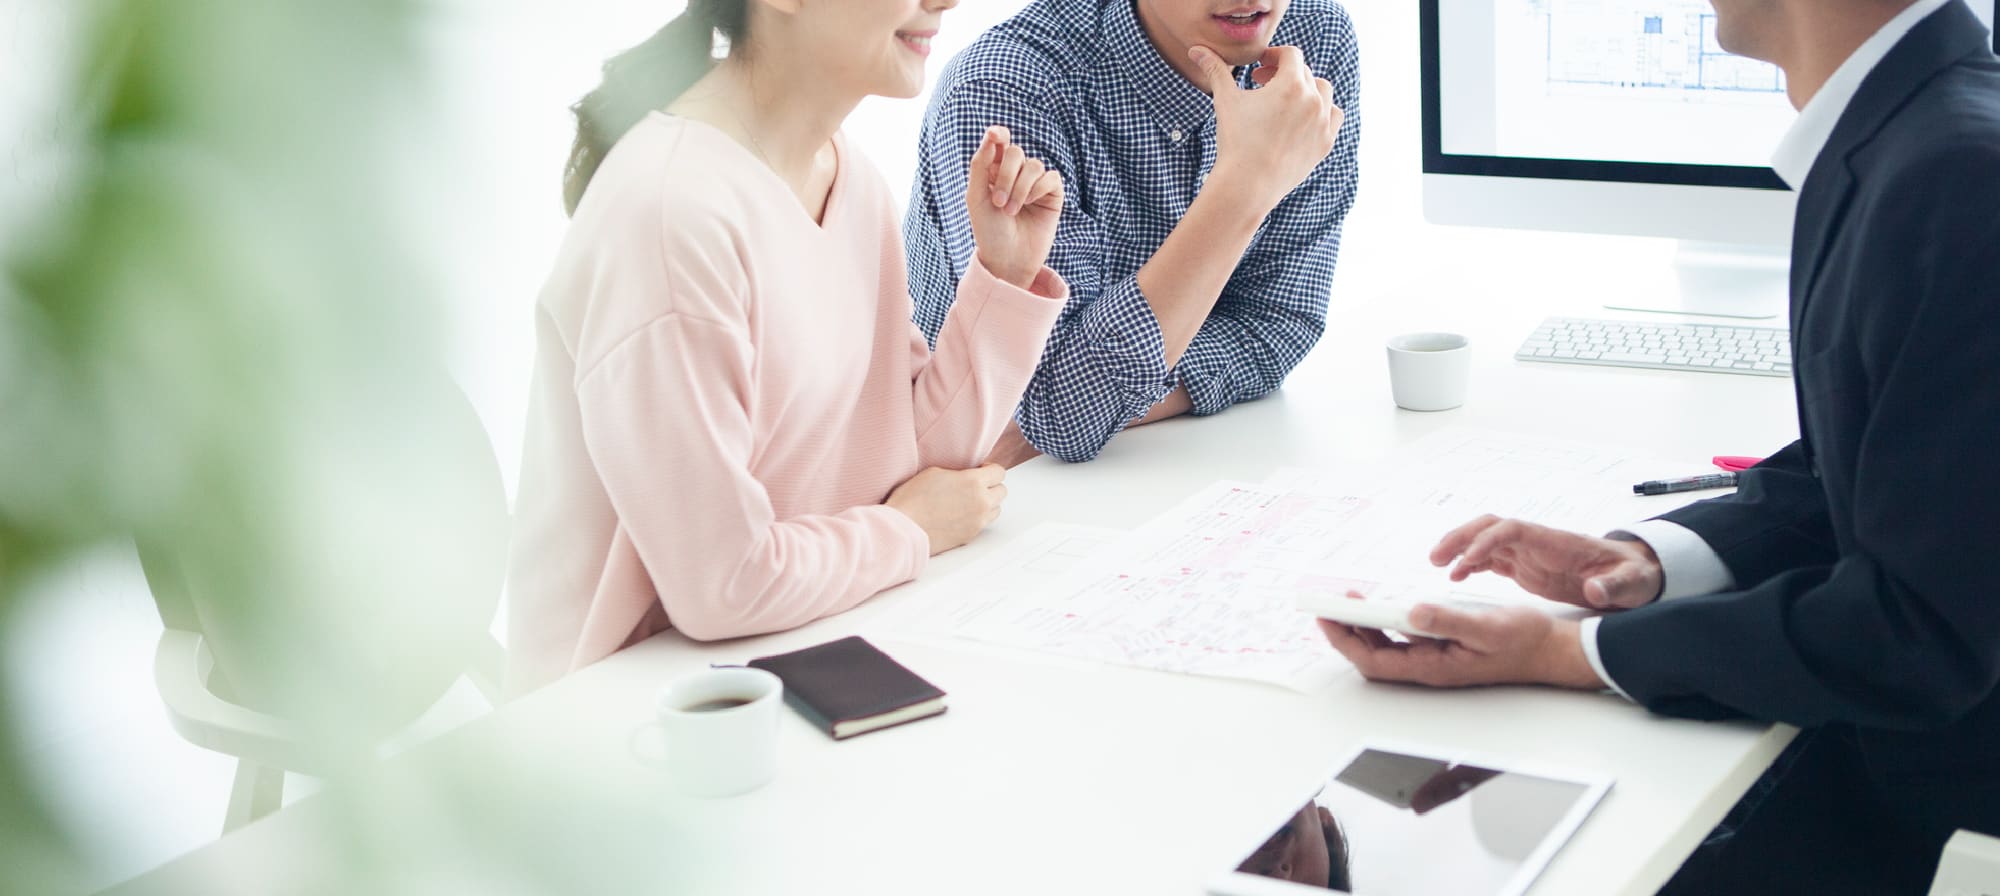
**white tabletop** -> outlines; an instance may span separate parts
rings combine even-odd
[[[1529,891],[1537,895],[1653,892],[1791,738],[1789,727],[1657,718],[1613,695],[1523,688],[1440,691],[1365,683],[1350,672],[1319,693],[1086,663],[971,643],[901,638],[887,620],[914,603],[951,600],[948,574],[1044,521],[1131,528],[1217,478],[1259,480],[1281,465],[1346,466],[1378,461],[1438,427],[1461,424],[1587,440],[1685,460],[1696,473],[1712,454],[1768,454],[1796,434],[1790,380],[1517,363],[1511,352],[1547,313],[1607,315],[1579,296],[1553,302],[1477,301],[1478,263],[1407,289],[1338,298],[1327,337],[1279,394],[1208,419],[1178,419],[1121,434],[1097,462],[1072,466],[1039,459],[1012,472],[1006,513],[977,543],[935,559],[923,580],[887,593],[851,612],[789,633],[704,646],[669,632],[577,673],[399,761],[392,772],[423,783],[452,772],[507,821],[446,836],[423,823],[367,836],[395,841],[399,874],[460,847],[490,858],[486,874],[503,875],[504,857],[540,854],[550,886],[678,894],[953,893],[1193,894],[1295,806],[1337,757],[1364,738],[1431,744],[1605,774],[1616,780],[1608,796]],[[708,801],[670,794],[631,748],[661,682],[709,663],[732,663],[860,632],[950,693],[951,711],[941,717],[836,744],[788,712],[777,781],[745,797]],[[166,892],[200,881],[298,880],[312,846],[342,811],[315,797],[138,881],[122,892]],[[1465,408],[1430,415],[1397,410],[1390,401],[1382,344],[1390,334],[1445,324],[1475,340],[1473,393]]]

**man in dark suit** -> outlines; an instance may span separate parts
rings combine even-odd
[[[1420,607],[1411,621],[1450,640],[1395,643],[1377,632],[1323,622],[1326,637],[1368,677],[1445,686],[1514,682],[1614,689],[1658,713],[1701,719],[1743,717],[1788,722],[1807,730],[1733,817],[1735,837],[1697,852],[1668,889],[1679,892],[1922,893],[1945,839],[1958,827],[2000,835],[2000,510],[2000,114],[2000,69],[1985,29],[1960,0],[1714,0],[1724,48],[1781,66],[1801,115],[1773,164],[1800,194],[1792,266],[1792,329],[1801,438],[1741,477],[1740,489],[1600,539],[1487,516],[1446,535],[1431,557],[1455,578],[1494,571],[1545,597],[1614,612],[1579,624],[1528,610],[1470,614]]]

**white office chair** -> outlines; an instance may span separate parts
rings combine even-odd
[[[318,761],[309,736],[293,722],[239,705],[224,697],[228,684],[215,675],[214,658],[200,632],[166,628],[157,645],[154,664],[155,680],[174,730],[191,743],[239,759],[223,827],[226,834],[281,807],[286,771],[319,777],[330,771]],[[499,704],[504,656],[501,646],[489,637],[480,656],[465,675],[491,704]]]
[[[398,618],[363,619],[383,636],[344,646],[350,689],[366,709],[342,708],[356,719],[351,742],[329,746],[324,728],[316,733],[290,716],[326,709],[271,685],[272,670],[257,667],[273,650],[330,635],[291,628],[279,633],[244,623],[244,607],[210,597],[173,550],[140,541],[139,556],[165,628],[156,648],[154,677],[172,725],[189,742],[239,759],[223,830],[225,834],[280,807],[286,771],[324,778],[358,751],[379,754],[383,745],[397,741],[462,678],[468,678],[493,705],[499,702],[504,653],[489,631],[503,589],[508,513],[498,462],[477,415],[457,387],[438,381],[420,431],[374,442],[356,470],[401,474],[390,482],[421,482],[405,500],[383,488],[381,512],[398,517],[394,533],[437,533],[433,543],[411,544],[394,534],[358,532],[349,548],[372,555],[347,558],[366,585],[375,571],[421,570],[407,581],[380,583],[383,594],[417,593],[421,624]],[[394,612],[397,601],[356,599],[356,612]],[[443,570],[420,566],[434,547],[453,560]]]
[[[1929,896],[2000,896],[2000,839],[1961,829],[1946,844]]]

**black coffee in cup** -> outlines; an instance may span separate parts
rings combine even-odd
[[[696,713],[721,711],[746,705],[752,701],[748,699],[731,697],[708,700],[685,707],[684,711]]]

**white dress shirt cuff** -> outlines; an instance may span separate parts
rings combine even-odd
[[[1633,700],[1612,678],[1603,664],[1599,649],[1597,635],[1602,618],[1594,616],[1581,621],[1579,635],[1587,660],[1594,671],[1606,684],[1610,689],[1629,701]]]
[[[1659,559],[1663,577],[1661,601],[1733,590],[1735,584],[1732,574],[1714,549],[1692,530],[1673,522],[1655,519],[1637,523],[1612,533],[1629,535],[1646,543]]]

